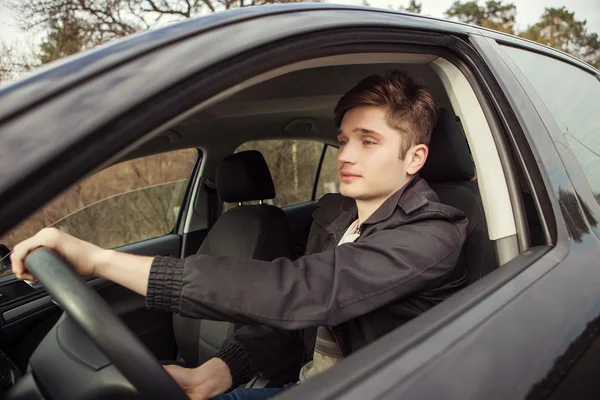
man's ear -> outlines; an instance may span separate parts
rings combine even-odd
[[[406,173],[409,175],[413,175],[417,173],[421,169],[425,163],[427,159],[428,153],[428,147],[422,143],[411,148],[408,152],[407,156],[404,160],[407,162],[406,167]]]

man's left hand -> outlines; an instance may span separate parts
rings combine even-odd
[[[191,400],[207,400],[228,390],[232,384],[232,379],[229,368],[225,362],[219,358],[213,358],[195,369],[185,368],[175,365],[169,365],[164,367],[171,376],[182,388]]]

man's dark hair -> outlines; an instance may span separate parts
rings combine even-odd
[[[336,127],[340,126],[345,113],[351,109],[361,106],[371,106],[380,107],[386,110],[387,122],[391,127],[401,132],[405,139],[400,150],[400,158],[403,159],[411,146],[419,144],[429,145],[433,129],[437,121],[438,107],[430,91],[422,81],[414,79],[405,72],[398,70],[393,70],[386,72],[385,76],[373,75],[362,80],[339,100],[334,110]]]

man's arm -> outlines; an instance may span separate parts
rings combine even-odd
[[[361,241],[342,245],[331,250],[302,257],[295,261],[281,258],[269,262],[253,260],[197,255],[180,260],[166,257],[155,257],[150,272],[147,296],[147,307],[164,309],[187,317],[223,320],[245,324],[257,324],[292,330],[324,325],[333,326],[369,312],[391,302],[432,287],[452,271],[457,261],[464,238],[464,225],[459,226],[448,221],[440,219],[416,223],[374,233]]]
[[[150,258],[125,254],[103,249],[55,230],[44,231],[16,247],[12,258],[14,270],[19,278],[28,277],[22,262],[27,253],[36,247],[45,246],[56,250],[81,273],[104,277],[146,296],[147,306],[177,313],[188,317],[221,320],[246,324],[256,324],[291,330],[324,325],[333,326],[367,313],[388,303],[423,290],[451,272],[458,258],[465,235],[457,225],[442,219],[407,225],[374,233],[362,241],[341,245],[332,250],[302,257],[295,261],[281,258],[269,262],[257,260],[197,255],[182,259],[163,257]]]

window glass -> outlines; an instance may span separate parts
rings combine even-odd
[[[175,226],[183,199],[187,183],[198,155],[198,149],[186,149],[130,160],[107,168],[77,183],[47,204],[15,228],[0,238],[0,242],[12,249],[14,245],[33,235],[44,227],[53,226],[72,235],[106,248],[113,248],[164,235],[170,233]]]
[[[591,74],[565,62],[546,56],[532,52],[505,46],[504,48],[532,85],[546,106],[561,129],[573,152],[580,164],[595,195],[600,204],[600,81]]]

